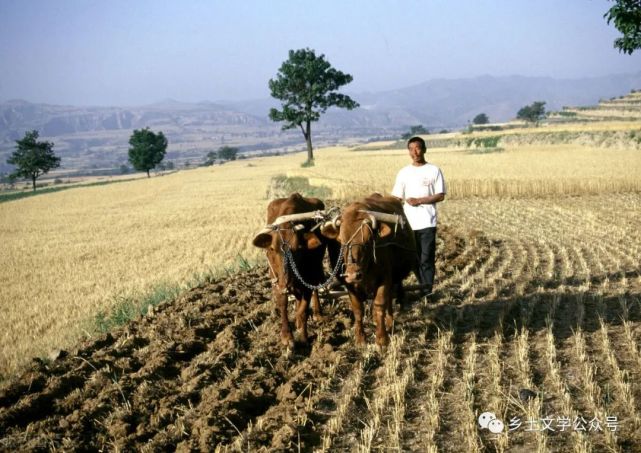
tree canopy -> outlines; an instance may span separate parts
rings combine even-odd
[[[401,138],[405,140],[409,139],[412,137],[419,135],[425,135],[429,134],[429,132],[423,125],[419,124],[419,125],[410,126],[410,130],[402,135]]]
[[[617,30],[621,32],[623,36],[614,40],[614,47],[627,54],[631,54],[637,49],[641,48],[641,0],[614,0],[614,5],[608,10],[604,16],[609,24],[613,21]]]
[[[149,171],[157,166],[164,158],[168,142],[162,132],[155,133],[147,128],[134,131],[129,140],[130,147],[128,153],[129,161],[137,171],[146,171],[148,177],[150,176]]]
[[[545,115],[545,102],[541,101],[537,101],[529,105],[522,107],[517,113],[517,118],[530,122],[538,123]]]
[[[214,164],[218,157],[218,152],[216,151],[209,151],[205,157],[204,161],[203,166],[210,166]]]
[[[476,115],[473,120],[472,119],[473,124],[478,125],[488,124],[489,122],[489,118],[486,113],[481,113],[477,115]]]
[[[300,127],[307,144],[308,158],[307,163],[313,162],[313,151],[311,137],[311,122],[319,121],[320,116],[331,106],[352,110],[360,105],[346,95],[336,92],[339,88],[351,82],[353,77],[332,67],[323,54],[317,56],[314,50],[306,48],[297,50],[290,50],[288,59],[283,62],[275,78],[269,80],[269,86],[272,96],[282,102],[282,109],[271,108],[269,116],[274,122],[283,122],[282,130]]]
[[[235,147],[228,146],[224,146],[215,151],[209,151],[206,156],[204,161],[203,166],[210,166],[214,164],[217,160],[223,161],[236,160],[238,156],[239,149]]]
[[[238,148],[234,147],[226,146],[220,147],[217,153],[219,159],[226,160],[236,160],[238,153]]]
[[[51,170],[60,166],[61,158],[55,155],[53,149],[54,143],[46,141],[38,141],[39,134],[37,130],[27,131],[22,139],[16,141],[16,149],[6,161],[16,167],[15,171],[11,173],[10,177],[17,177],[30,178],[32,181],[32,185],[34,192],[36,189],[36,179]]]

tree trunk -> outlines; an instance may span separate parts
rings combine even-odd
[[[311,121],[308,120],[306,123],[306,129],[304,134],[306,140],[308,157],[307,162],[311,164],[314,160],[312,143],[311,138]]]
[[[150,177],[150,170],[148,169],[146,170],[148,178]]]
[[[36,177],[34,176],[32,176],[32,184],[33,190],[35,193],[36,189]]]

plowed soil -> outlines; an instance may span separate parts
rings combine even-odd
[[[324,300],[324,320],[310,319],[311,342],[286,351],[280,346],[278,322],[266,267],[193,289],[124,327],[62,353],[54,362],[34,361],[30,369],[0,392],[0,451],[52,450],[178,451],[343,451],[397,449],[404,451],[567,451],[583,444],[588,450],[641,451],[639,416],[641,412],[641,307],[636,270],[607,274],[591,263],[589,255],[573,257],[573,251],[525,241],[491,240],[477,232],[441,228],[439,244],[439,284],[436,301],[417,300],[396,316],[392,345],[386,350],[354,347],[348,300]],[[542,416],[617,417],[618,429],[613,434],[603,422],[601,431],[569,432],[517,429],[497,436],[479,428],[476,419],[484,411],[494,411],[507,425],[514,416],[524,420],[533,410]],[[537,394],[530,402],[519,398],[519,390],[526,388]],[[566,259],[564,275],[551,275],[548,271],[561,263]],[[366,330],[373,345],[373,326]]]

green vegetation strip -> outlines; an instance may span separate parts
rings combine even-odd
[[[110,181],[102,181],[90,183],[67,186],[59,187],[50,187],[38,189],[35,191],[27,191],[13,192],[5,194],[0,194],[0,203],[7,202],[38,195],[57,192],[77,188],[99,186],[131,181],[139,178],[129,178],[126,179]]]
[[[310,185],[308,177],[301,177],[297,176],[293,177],[288,177],[284,175],[276,175],[271,180],[267,192],[267,198],[269,199],[287,197],[292,193],[297,192],[306,197],[310,197],[327,198],[331,197],[332,192],[330,188],[325,186],[316,186]]]
[[[102,311],[97,314],[93,320],[93,325],[89,328],[94,332],[105,333],[130,322],[149,313],[150,307],[155,307],[163,303],[173,301],[182,293],[189,290],[241,272],[249,271],[256,267],[258,263],[252,263],[239,254],[235,264],[218,270],[210,269],[200,273],[195,273],[187,283],[181,284],[160,283],[141,296],[126,296],[116,298],[116,302],[109,312]]]
[[[95,316],[95,330],[101,333],[107,332],[128,322],[148,313],[149,307],[154,307],[164,302],[175,299],[181,291],[180,285],[167,285],[163,284],[154,288],[142,298],[138,299],[131,297],[126,297],[118,298],[116,305],[112,308],[110,313],[100,312]]]

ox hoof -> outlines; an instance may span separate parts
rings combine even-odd
[[[319,313],[314,313],[313,316],[314,320],[319,323],[325,323],[328,319],[328,317],[323,315]]]
[[[295,344],[293,336],[290,334],[288,335],[282,335],[281,338],[281,342],[284,347],[287,348],[293,349]]]
[[[297,332],[296,337],[296,341],[299,343],[307,345],[309,341],[307,333]]]
[[[389,344],[389,338],[387,337],[381,337],[376,339],[376,342],[380,349],[384,351],[387,347]]]
[[[394,318],[390,316],[391,317],[386,317],[385,324],[387,330],[390,331],[392,330],[394,323]]]
[[[366,342],[364,336],[356,336],[355,339],[355,343],[357,347],[362,348],[366,346]]]

